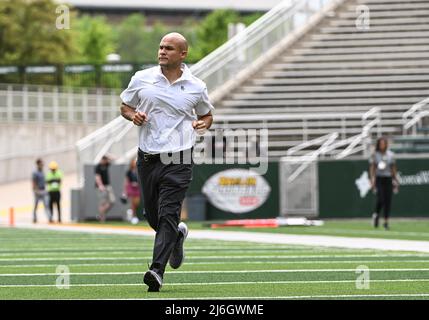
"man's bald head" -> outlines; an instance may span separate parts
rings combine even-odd
[[[187,41],[185,37],[179,33],[174,32],[166,35],[162,38],[160,44],[158,54],[159,65],[164,68],[169,69],[179,69],[182,63],[185,59],[187,55],[188,46]]]
[[[186,39],[182,34],[175,32],[174,32],[166,34],[162,39],[161,42],[163,42],[163,40],[168,40],[174,42],[179,46],[181,50],[186,51],[188,51],[188,44]]]

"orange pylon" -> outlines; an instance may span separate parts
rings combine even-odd
[[[14,218],[14,208],[12,207],[10,207],[9,212],[9,225],[10,227],[14,227],[15,223]]]

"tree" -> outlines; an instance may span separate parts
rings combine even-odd
[[[57,6],[52,0],[2,0],[0,3],[0,63],[7,64],[57,63],[63,62],[74,55],[76,49],[72,38],[72,31],[65,29],[57,29],[56,25],[57,15],[55,10]],[[71,10],[71,17],[75,13]]]
[[[119,26],[117,32],[117,37],[118,53],[120,54],[123,61],[138,62],[157,62],[157,48],[158,50],[160,40],[167,31],[165,27],[161,23],[157,22],[152,27],[146,26],[146,22],[145,17],[141,14],[136,13],[129,16],[125,19],[122,22]]]
[[[106,22],[106,18],[103,16],[90,17],[85,15],[78,19],[75,25],[78,34],[76,34],[79,52],[79,58],[77,58],[78,62],[100,64],[106,62],[107,55],[114,52],[115,48],[113,32],[111,26]]]
[[[200,24],[196,26],[196,31],[194,35],[190,35],[191,40],[192,38],[188,59],[192,62],[196,62],[220,46],[228,40],[228,24],[242,22],[247,26],[251,24],[261,16],[261,14],[253,14],[240,17],[235,11],[229,10],[215,10],[207,16]]]
[[[238,20],[238,15],[236,12],[229,10],[216,10],[209,14],[198,27],[196,33],[196,42],[189,52],[189,60],[193,61],[197,61],[208,54],[221,45],[227,40],[227,32],[228,24]]]

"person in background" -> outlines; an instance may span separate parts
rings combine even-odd
[[[115,197],[112,186],[110,184],[109,168],[110,164],[110,158],[105,155],[101,159],[99,164],[95,168],[95,184],[98,191],[99,207],[98,205],[99,216],[97,217],[100,222],[105,222],[106,217],[106,213],[112,208],[115,202]]]
[[[61,171],[58,168],[58,163],[52,160],[49,164],[50,171],[47,173],[45,178],[47,186],[47,190],[49,195],[49,206],[52,218],[53,219],[54,212],[53,210],[54,204],[56,204],[58,215],[58,222],[61,223],[61,191],[60,193],[62,179],[63,175]]]
[[[382,137],[377,140],[375,153],[369,158],[370,168],[370,177],[372,190],[376,193],[376,202],[375,211],[373,214],[373,225],[376,229],[379,224],[379,216],[383,208],[384,214],[384,227],[387,231],[389,228],[389,219],[393,192],[397,193],[399,186],[399,182],[397,178],[397,168],[394,153],[388,149],[388,140],[384,137]]]
[[[43,205],[44,205],[45,213],[50,223],[52,222],[52,217],[51,213],[49,209],[49,200],[47,190],[46,192],[45,177],[43,171],[43,162],[41,159],[37,159],[36,162],[37,169],[32,173],[32,187],[33,189],[35,202],[33,212],[33,223],[37,223],[37,209],[39,201],[42,201]]]
[[[137,210],[140,204],[140,189],[138,181],[137,168],[136,163],[136,159],[131,159],[130,164],[125,176],[124,185],[124,189],[123,193],[126,197],[126,198],[130,200],[131,208],[131,213],[130,222],[133,224],[137,224],[139,221],[137,217]]]

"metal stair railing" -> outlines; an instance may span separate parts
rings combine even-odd
[[[252,64],[256,59],[278,43],[282,39],[306,23],[313,14],[323,8],[323,6],[333,0],[287,0],[280,3],[247,28],[240,32],[223,45],[218,48],[204,58],[192,67],[192,72],[206,82],[209,90],[215,89],[236,76],[237,72]]]
[[[250,66],[255,60],[265,54],[267,50],[276,45],[280,40],[306,23],[314,13],[320,10],[327,3],[340,0],[285,0],[269,11],[259,19],[201,60],[190,68],[192,73],[206,83],[209,90],[212,91],[234,77],[238,71]],[[126,120],[122,121],[118,120],[120,116],[103,127],[91,134],[90,138],[86,137],[78,141],[76,145],[78,156],[78,166],[79,178],[83,181],[82,172],[83,164],[89,162],[94,163],[96,156],[105,151],[110,151],[100,141],[106,142],[120,132],[124,140],[129,140],[127,135],[132,127],[128,125]],[[115,143],[109,145],[113,147],[121,142],[116,139]],[[131,146],[125,150],[132,150]],[[91,147],[91,143],[96,144]]]
[[[417,133],[417,126],[420,125],[422,118],[429,116],[429,108],[427,108],[429,105],[429,97],[424,99],[413,105],[410,109],[403,113],[402,117],[403,121],[403,135],[406,135],[410,129],[414,135]]]
[[[302,162],[300,166],[288,177],[288,182],[292,182],[307,168],[309,164],[316,160],[319,156],[326,155],[330,155],[337,159],[341,159],[352,154],[362,151],[366,152],[368,148],[367,139],[372,129],[377,125],[377,135],[380,131],[381,116],[379,107],[374,107],[362,115],[362,122],[369,121],[363,125],[362,131],[360,134],[335,142],[339,134],[335,132],[303,143],[290,149],[287,156],[282,158],[281,161],[297,163]],[[313,145],[320,145],[322,141],[326,141],[316,150],[313,150],[304,155],[298,156],[292,156],[295,152],[309,147]],[[339,147],[347,147],[340,151],[336,151]],[[375,117],[372,120],[368,121],[370,117]]]

